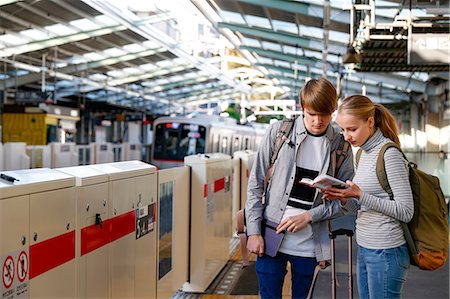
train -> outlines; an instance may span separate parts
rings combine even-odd
[[[153,136],[153,143],[150,162],[154,165],[162,169],[176,167],[184,165],[184,157],[190,155],[210,153],[221,153],[232,155],[235,151],[244,150],[257,150],[263,136],[268,126],[267,124],[255,123],[251,123],[244,125],[237,124],[235,119],[225,118],[219,116],[207,115],[197,115],[192,117],[185,116],[169,117],[161,117],[156,119],[153,124],[154,131]]]

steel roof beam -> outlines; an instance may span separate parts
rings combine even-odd
[[[227,28],[233,31],[237,31],[241,33],[241,34],[253,36],[269,40],[276,42],[280,42],[298,46],[298,47],[305,48],[309,50],[321,52],[321,49],[315,49],[312,44],[312,42],[317,42],[322,44],[322,38],[310,37],[304,37],[297,34],[286,32],[274,31],[270,29],[259,27],[252,27],[244,25],[231,23],[221,22],[218,24],[219,28]],[[342,42],[330,41],[329,44],[337,47],[346,50],[347,46],[347,42]]]
[[[157,53],[165,52],[165,48],[160,48],[158,49],[153,49],[145,50],[140,52],[132,53],[114,57],[110,57],[102,60],[94,61],[86,63],[73,64],[66,67],[59,68],[55,69],[56,71],[67,74],[84,71],[101,67],[110,66],[115,64],[149,56],[155,55]],[[10,78],[5,81],[4,85],[5,89],[30,83],[38,81],[41,79],[42,75],[41,73],[31,73],[31,74],[19,76],[16,78]],[[46,69],[45,72],[48,73],[49,69]],[[4,86],[0,86],[1,89]]]

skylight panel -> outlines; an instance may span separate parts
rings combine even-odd
[[[137,52],[144,51],[146,48],[137,43],[133,43],[133,44],[124,45],[122,48],[126,51],[134,53]]]
[[[147,47],[152,49],[160,47],[159,46],[158,44],[152,41],[148,40],[142,43],[145,47]]]
[[[267,28],[270,29],[271,27],[269,20],[267,18],[257,17],[259,16],[246,15],[245,18],[247,21],[249,25],[263,28]]]
[[[99,15],[93,18],[97,20],[97,21],[105,25],[109,26],[118,25],[118,24],[115,20],[110,17],[106,15]]]
[[[183,64],[187,62],[182,58],[178,57],[175,58],[171,60],[165,60],[167,61],[171,61],[172,64]]]
[[[241,14],[223,10],[219,13],[222,18],[222,19],[226,20],[226,22],[232,23],[245,24],[245,20],[242,18]]]
[[[43,27],[47,30],[60,36],[73,34],[79,32],[65,25],[61,24],[55,24],[53,25]]]
[[[126,54],[128,53],[122,50],[123,49],[115,48],[108,48],[110,49],[105,49],[103,52],[103,54],[109,57],[121,56]]]
[[[275,43],[263,41],[262,44],[263,48],[265,49],[281,52],[281,46],[277,43]]]
[[[284,61],[276,60],[274,64],[275,65],[280,67],[287,68],[291,69],[291,64],[288,62]]]
[[[157,66],[151,63],[146,64],[140,65],[140,68],[146,71],[151,71],[157,69]]]
[[[288,32],[290,33],[297,34],[298,32],[298,28],[296,24],[292,23],[275,20],[273,20],[272,23],[275,30],[278,31]]]
[[[170,82],[174,82],[181,81],[185,79],[185,77],[180,75],[175,75],[171,77],[169,81]]]
[[[30,30],[25,30],[20,32],[20,34],[25,36],[35,41],[38,40],[48,39],[49,38],[54,36],[56,35],[49,33],[51,32],[46,32],[41,30],[35,29],[28,29]]]
[[[160,67],[165,68],[169,67],[173,65],[172,61],[168,60],[164,60],[156,62],[156,65]]]
[[[68,24],[70,24],[75,27],[76,27],[82,31],[88,31],[96,29],[98,29],[100,26],[90,20],[83,18],[84,19],[80,19],[72,21]]]
[[[260,42],[258,40],[250,38],[245,37],[243,38],[242,39],[242,43],[247,46],[255,47],[259,47],[260,46]]]
[[[350,40],[350,36],[349,33],[338,32],[336,31],[330,30],[329,33],[329,39],[333,41],[340,42],[347,42]]]
[[[319,38],[323,38],[323,29],[321,28],[309,26],[300,25],[300,35],[302,36]]]
[[[105,59],[105,56],[100,54],[96,52],[89,52],[91,53],[87,53],[83,55],[87,60],[91,61],[95,61]]]
[[[264,57],[259,56],[261,57],[258,58],[258,62],[264,64],[272,64],[272,60],[268,58]]]
[[[69,59],[69,63],[74,64],[86,63],[87,61],[88,60],[84,57],[80,56],[74,56]]]
[[[17,36],[19,35],[11,34],[5,34],[0,36],[0,44],[4,44],[12,46],[13,45],[19,45],[27,43],[28,41],[27,39]]]
[[[115,78],[121,78],[125,76],[124,72],[120,70],[111,70],[113,71],[109,71],[108,70],[107,75]]]
[[[100,73],[96,73],[96,74],[89,75],[88,78],[94,81],[106,81],[108,77],[105,75]]]
[[[154,81],[155,83],[155,85],[163,85],[168,84],[171,82],[166,78],[161,78],[159,79],[158,79]]]

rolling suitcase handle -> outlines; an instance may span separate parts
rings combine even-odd
[[[348,239],[348,297],[353,299],[353,294],[352,271],[352,238],[354,234],[352,230],[342,229],[337,229],[339,230],[330,231],[329,234],[331,246],[331,260],[332,278],[331,276],[332,282],[332,289],[331,298],[336,298],[336,279],[335,258],[335,238],[340,235],[347,235]]]

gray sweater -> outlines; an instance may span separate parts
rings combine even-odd
[[[412,194],[408,177],[408,170],[407,163],[400,152],[394,148],[389,148],[384,154],[385,166],[388,180],[394,195],[394,200],[390,200],[389,196],[382,188],[377,178],[376,171],[376,163],[379,152],[381,148],[384,144],[392,141],[382,135],[382,132],[378,129],[374,135],[362,146],[362,152],[359,163],[353,182],[359,186],[362,191],[362,195],[359,200],[360,208],[356,222],[356,238],[358,245],[371,249],[381,249],[397,247],[405,243],[403,233],[400,222],[409,222],[413,215],[414,210]]]

